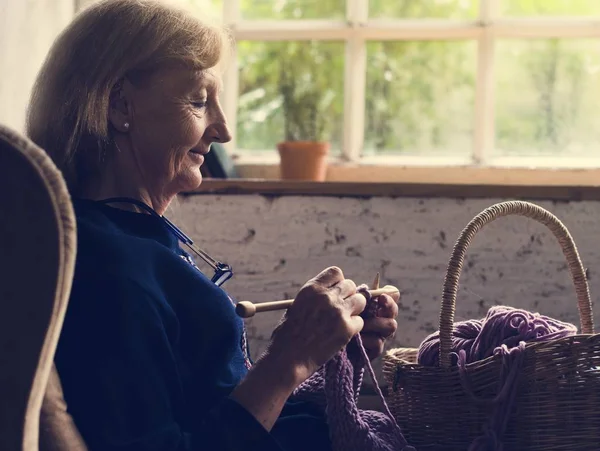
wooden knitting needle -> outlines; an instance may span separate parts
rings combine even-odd
[[[381,273],[377,272],[371,288],[374,290],[376,290],[380,288],[380,274]]]
[[[249,318],[253,316],[257,313],[269,311],[281,310],[289,308],[295,300],[291,299],[287,300],[260,303],[256,304],[246,301],[242,301],[237,304],[235,310],[238,315],[243,318]],[[381,288],[373,290],[367,290],[373,298],[384,294],[394,294],[398,292],[398,288],[388,285]]]

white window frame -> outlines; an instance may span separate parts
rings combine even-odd
[[[347,0],[346,20],[245,20],[241,18],[239,0],[223,0],[223,23],[231,29],[236,40],[270,41],[301,40],[345,40],[344,99],[344,128],[341,158],[336,159],[337,164],[380,166],[384,165],[445,167],[449,166],[472,167],[600,168],[600,158],[524,158],[518,157],[492,158],[494,147],[495,96],[494,89],[495,40],[505,38],[600,38],[600,20],[580,17],[518,18],[500,17],[499,12],[499,0],[479,0],[479,17],[475,20],[368,19],[368,0]],[[366,43],[370,40],[441,40],[445,39],[464,39],[476,41],[478,48],[473,147],[469,157],[445,157],[383,156],[361,157],[364,135],[366,69]],[[237,103],[239,86],[237,57],[235,53],[224,79],[225,86],[223,104],[225,112],[232,126],[237,123]],[[254,164],[273,165],[279,160],[274,148],[272,153],[256,152],[239,148],[235,138],[227,146],[242,165]]]

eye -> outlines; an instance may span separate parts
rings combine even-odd
[[[192,102],[192,106],[197,109],[201,109],[206,107],[207,105],[207,101],[204,101],[200,102]]]

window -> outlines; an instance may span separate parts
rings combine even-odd
[[[287,138],[330,140],[334,157],[347,162],[381,164],[416,162],[437,165],[600,167],[600,0],[203,0],[221,12],[224,23],[232,28],[238,44],[236,59],[225,77],[224,107],[231,122],[236,124],[235,140],[229,147],[238,157],[253,156],[266,159],[275,156],[275,144]]]

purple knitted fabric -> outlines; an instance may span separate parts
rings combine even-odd
[[[458,366],[462,386],[473,401],[492,404],[492,411],[488,420],[483,429],[483,434],[472,442],[468,451],[504,451],[502,440],[514,403],[517,385],[516,381],[524,358],[525,343],[553,340],[577,334],[577,326],[538,314],[505,306],[491,307],[484,319],[459,322],[455,323],[452,335],[453,364]],[[502,359],[497,396],[491,400],[480,400],[474,393],[469,378],[467,364],[484,359],[493,355],[499,355]],[[424,340],[419,349],[418,363],[425,366],[439,366],[439,332],[435,332]]]
[[[386,403],[378,384],[359,334],[351,340],[348,346],[340,351],[294,392],[294,399],[310,400],[325,409],[333,451],[416,451],[408,445]],[[359,410],[357,404],[365,366],[368,370],[386,413],[374,411]],[[365,284],[357,288],[367,299],[367,307],[362,316],[367,317],[376,315],[377,305],[376,301],[371,299]]]

